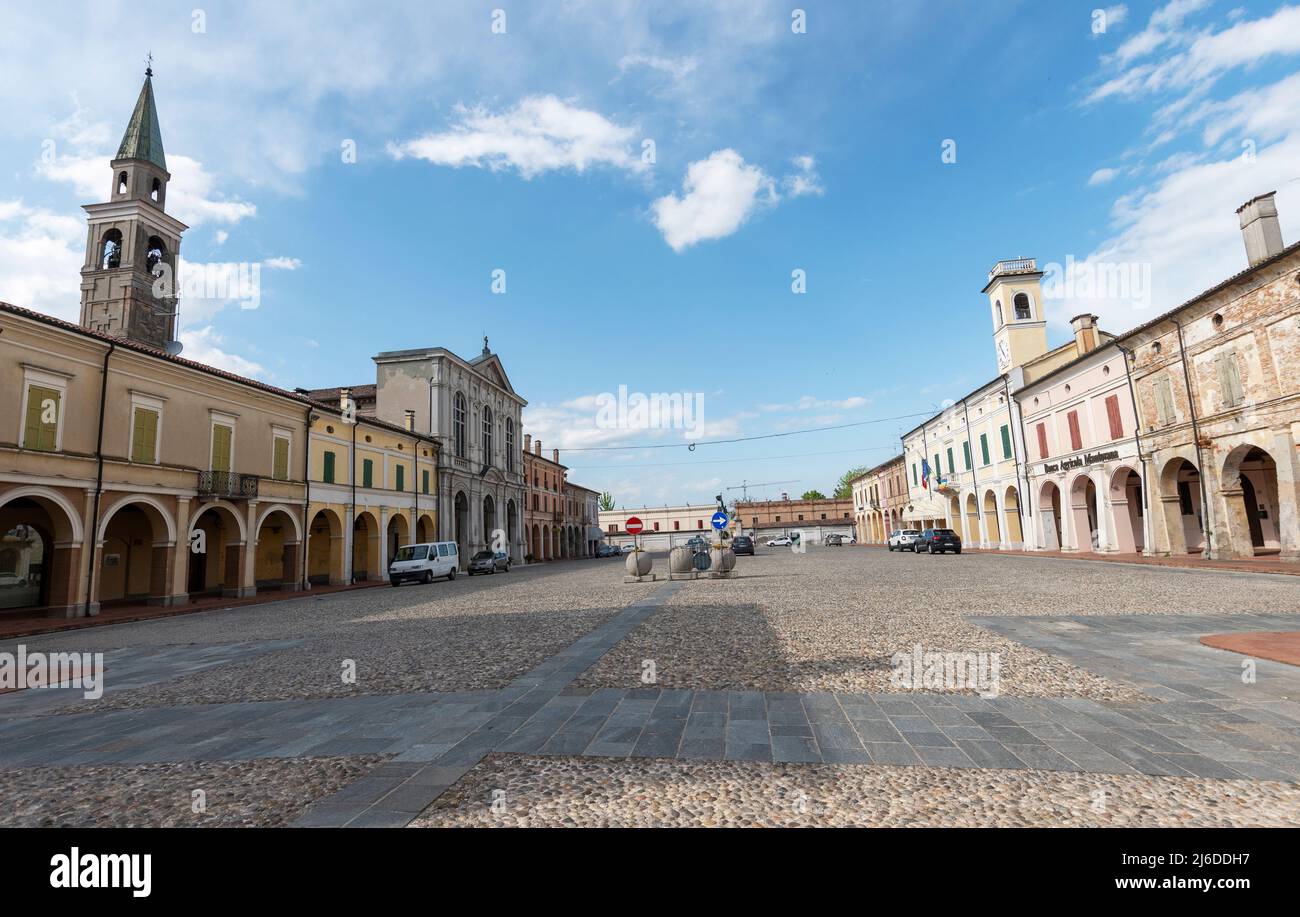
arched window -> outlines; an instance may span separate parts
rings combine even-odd
[[[146,271],[156,277],[160,272],[155,270],[160,264],[164,264],[167,260],[165,246],[161,239],[155,235],[148,239],[146,261]]]
[[[492,449],[493,443],[493,415],[490,407],[484,404],[482,415],[481,433],[482,459],[485,464],[491,464],[493,453]]]
[[[151,191],[151,199],[155,202],[159,202],[161,198],[161,191],[162,187],[161,182],[158,178],[154,178],[152,182]]]
[[[118,177],[117,194],[122,195],[127,193],[129,185],[127,172],[123,171]]]
[[[1005,322],[1003,306],[1000,300],[996,302],[996,311],[997,327],[1002,327]]]
[[[116,229],[110,229],[104,234],[99,265],[101,269],[112,269],[120,266],[121,260],[122,233]]]
[[[453,418],[453,431],[454,451],[457,458],[466,458],[466,403],[463,394],[457,392],[454,397]]]
[[[506,466],[507,471],[512,472],[515,470],[515,449],[514,428],[513,419],[508,417],[505,419],[505,430]]]
[[[1013,300],[1016,320],[1026,320],[1032,318],[1030,301],[1028,295],[1022,292],[1016,294]]]

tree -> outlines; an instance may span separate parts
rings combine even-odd
[[[835,490],[834,495],[836,499],[850,499],[852,496],[852,481],[864,474],[869,470],[866,466],[860,466],[848,470],[841,476]]]
[[[804,500],[825,500],[826,496],[818,490],[814,489],[815,490],[810,490],[803,493],[801,499]]]
[[[611,492],[603,492],[600,496],[598,504],[601,511],[609,511],[615,509],[615,499]]]

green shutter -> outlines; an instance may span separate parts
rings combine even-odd
[[[933,475],[939,478],[942,474],[942,465],[940,459],[940,455],[936,453],[933,457],[934,458],[933,471]]]
[[[949,473],[954,474],[956,469],[955,466],[955,462],[953,456],[953,451],[951,447],[949,447],[945,450],[948,463]]]
[[[373,486],[373,461],[370,459],[363,459],[363,465],[362,486],[368,488]]]
[[[404,465],[397,465],[395,470],[396,472],[396,491],[404,491]]]
[[[429,494],[430,480],[430,474],[428,470],[424,470],[422,473],[422,490],[424,494]]]
[[[61,394],[58,390],[32,384],[28,389],[28,400],[23,443],[24,448],[46,451],[54,451],[57,443],[58,420],[61,409]]]
[[[1003,425],[1001,428],[1001,435],[1003,455],[1003,459],[1011,459],[1013,456],[1012,443],[1009,425]]]
[[[157,432],[159,417],[156,411],[143,408],[136,408],[134,412],[131,461],[139,463],[154,463],[156,454]]]
[[[213,471],[226,472],[231,471],[231,453],[232,429],[227,426],[218,424],[213,426],[211,467]]]
[[[971,450],[969,440],[963,442],[963,450],[964,466],[966,470],[970,470],[972,463]]]
[[[919,481],[918,480],[917,467],[916,463],[912,463],[911,468],[912,472],[912,476],[913,486],[918,485]]]
[[[335,453],[332,451],[326,451],[323,456],[323,483],[335,483]]]
[[[282,437],[275,437],[274,445],[273,477],[277,480],[289,480],[289,441]]]
[[[987,433],[980,433],[980,443],[982,459],[982,464],[987,465],[991,463]]]

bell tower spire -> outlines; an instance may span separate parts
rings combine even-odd
[[[171,176],[167,169],[152,81],[152,58],[150,54],[142,86],[115,158],[111,161],[112,181],[108,202],[85,205],[89,226],[87,251],[82,270],[81,326],[174,352],[178,293],[177,261],[182,234],[188,227],[165,212],[167,186]]]

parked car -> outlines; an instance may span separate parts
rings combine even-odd
[[[824,540],[824,544],[827,546],[843,546],[844,542],[844,536],[837,534],[829,534]]]
[[[893,530],[888,539],[888,547],[890,551],[900,550],[904,551],[909,550],[916,551],[915,544],[921,534],[920,530],[909,529]]]
[[[696,552],[707,551],[709,547],[707,540],[703,536],[696,535],[689,539],[685,544]]]
[[[622,546],[620,552],[623,555],[632,554],[636,549],[636,545],[633,543],[629,543]]]
[[[618,548],[614,546],[606,544],[600,544],[597,550],[597,557],[605,558],[608,557],[619,556],[620,552]]]
[[[793,543],[790,537],[782,536],[778,536],[767,540],[766,545],[770,547],[792,546]]]
[[[922,532],[913,549],[917,551],[924,551],[930,554],[945,553],[950,550],[957,554],[961,554],[962,546],[961,539],[953,529],[927,529]]]
[[[755,554],[755,546],[752,537],[744,535],[739,535],[732,539],[731,545],[733,552],[737,555],[746,554],[751,556]]]
[[[510,569],[510,558],[506,553],[482,550],[472,556],[467,567],[467,574],[472,576],[478,573],[494,574],[499,571],[509,573]]]
[[[389,568],[390,584],[395,587],[408,580],[430,583],[434,578],[443,577],[453,581],[457,574],[460,561],[457,542],[437,542],[402,546],[398,549]]]

